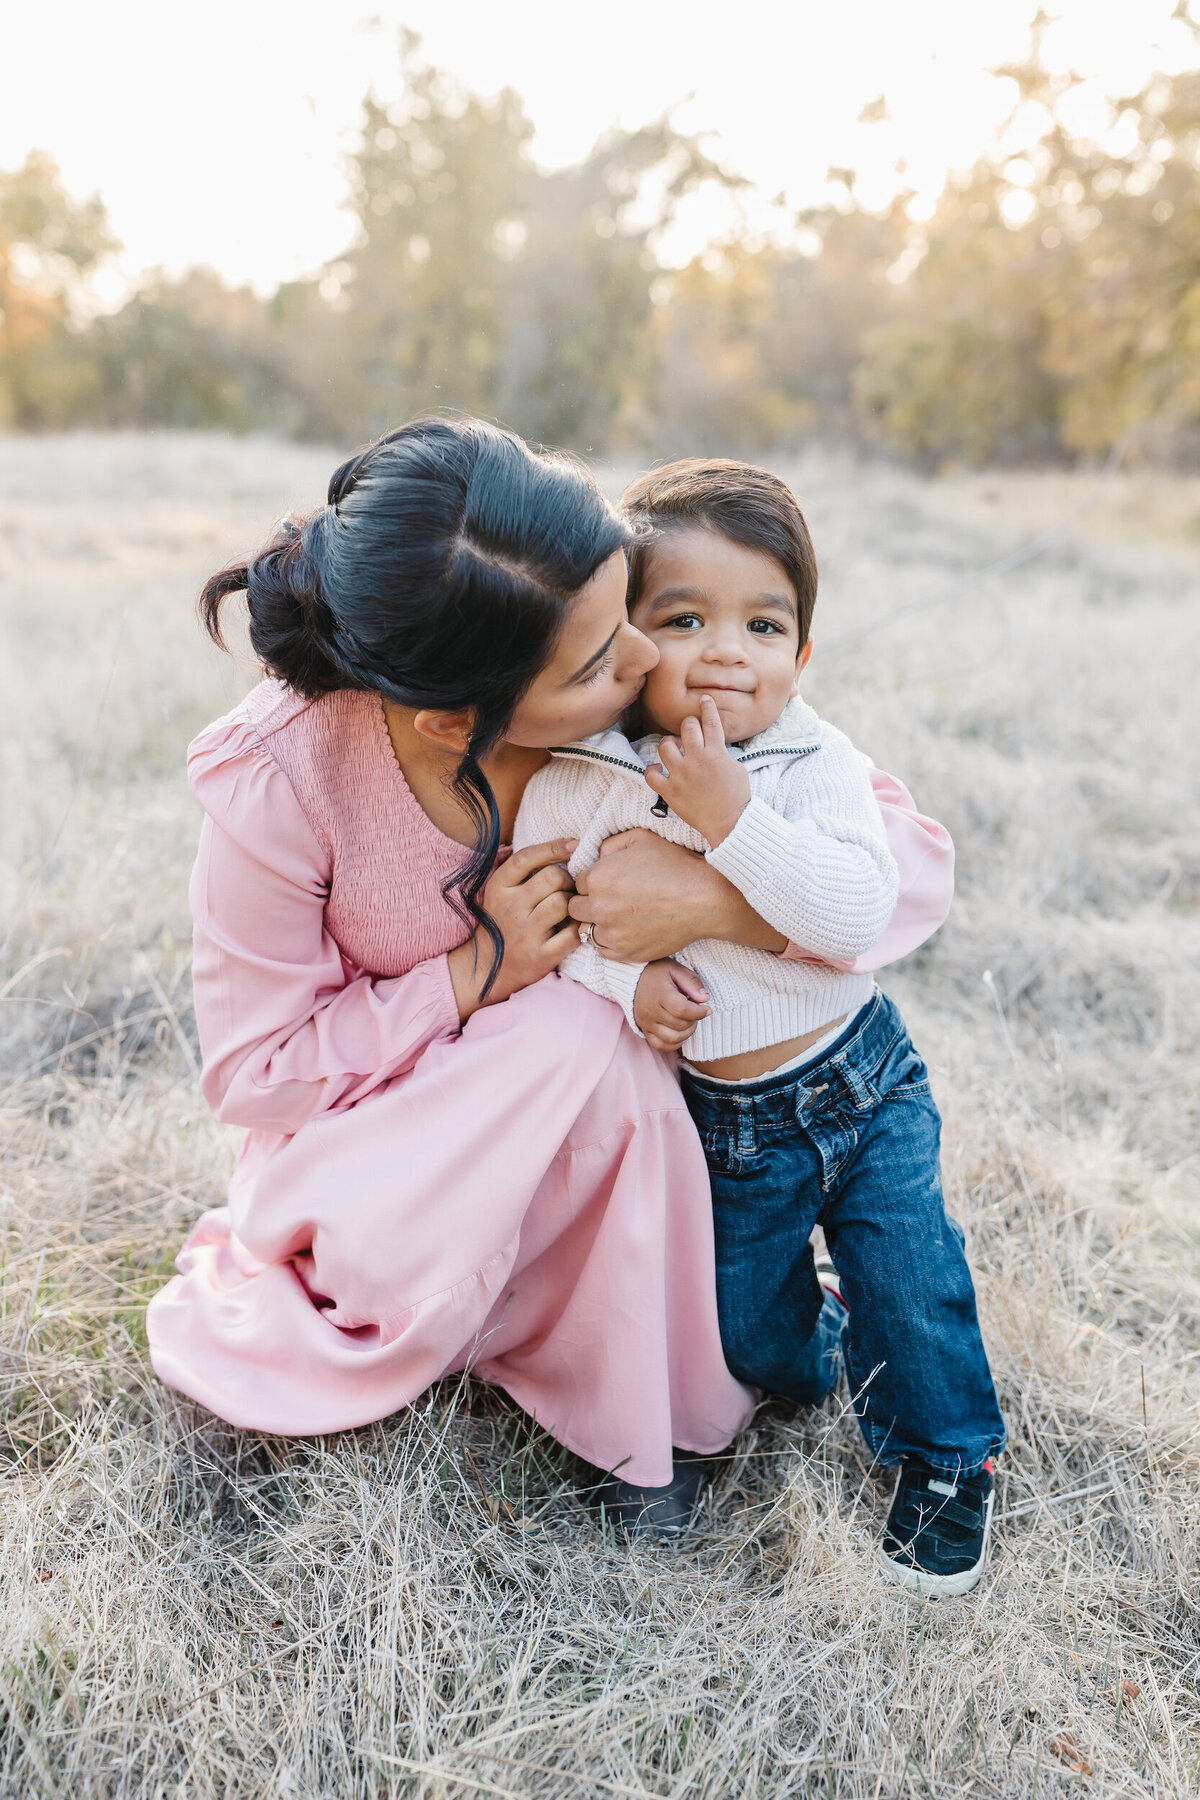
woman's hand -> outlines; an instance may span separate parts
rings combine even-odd
[[[704,857],[640,828],[614,835],[603,843],[599,860],[576,879],[577,892],[568,909],[573,920],[594,924],[593,942],[605,957],[628,962],[652,962],[667,958],[699,939],[713,938],[775,952],[785,949],[786,939],[755,914],[747,901]]]
[[[491,942],[484,930],[478,928],[469,940],[449,953],[448,962],[460,1016],[463,1023],[481,1006],[499,1002],[552,971],[579,942],[577,925],[568,921],[568,897],[575,886],[565,866],[577,840],[558,840],[518,850],[492,873],[483,889],[482,906],[497,923],[504,938],[503,961],[485,1000],[480,995],[494,956]]]

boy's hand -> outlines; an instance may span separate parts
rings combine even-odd
[[[658,748],[659,763],[646,768],[646,781],[677,815],[701,834],[713,848],[730,833],[751,797],[748,772],[728,751],[717,706],[710,694],[701,697],[699,718],[691,717],[683,720],[679,738],[663,737]]]
[[[634,1006],[634,1020],[651,1047],[660,1051],[675,1051],[691,1036],[698,1021],[709,1015],[708,993],[695,972],[669,959],[650,963],[643,971],[636,988]]]

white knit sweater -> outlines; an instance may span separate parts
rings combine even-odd
[[[731,833],[715,849],[671,811],[656,817],[657,796],[644,779],[645,766],[656,760],[658,733],[632,744],[617,730],[557,750],[526,787],[514,833],[514,847],[570,836],[581,840],[569,864],[572,875],[594,864],[605,839],[626,829],[643,827],[701,853],[745,896],[759,916],[818,959],[808,963],[710,939],[694,943],[676,957],[698,973],[710,995],[711,1012],[682,1047],[687,1059],[705,1062],[785,1042],[857,1009],[872,993],[872,977],[831,966],[860,956],[881,937],[896,904],[899,878],[863,758],[844,735],[796,698],[771,727],[732,752],[748,770],[752,796]],[[589,943],[570,953],[560,971],[621,1005],[631,1025],[636,984],[645,965],[610,961]]]

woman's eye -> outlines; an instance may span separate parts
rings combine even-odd
[[[601,660],[590,673],[580,679],[579,685],[586,686],[595,685],[608,669],[611,663],[611,651]]]

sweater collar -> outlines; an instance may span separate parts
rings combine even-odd
[[[730,746],[731,753],[740,761],[758,760],[760,756],[802,754],[819,747],[820,721],[814,709],[797,696],[790,701],[778,718],[762,731],[743,744]],[[664,733],[651,733],[632,741],[617,727],[571,744],[552,747],[551,755],[569,758],[580,758],[628,768],[631,772],[640,773],[657,759],[657,747]]]

